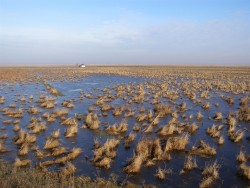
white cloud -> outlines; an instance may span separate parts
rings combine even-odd
[[[219,63],[232,64],[239,60],[241,64],[245,64],[250,63],[250,58],[248,54],[248,49],[250,49],[250,23],[243,19],[235,19],[227,20],[218,20],[203,22],[181,21],[172,22],[152,23],[135,24],[141,20],[131,20],[125,19],[108,21],[96,27],[77,29],[42,27],[38,28],[26,27],[1,27],[0,34],[0,48],[2,52],[0,59],[1,62],[6,61],[12,62],[17,61],[31,63],[35,60],[60,63],[69,60],[77,60],[84,59],[93,63],[124,63],[128,62],[135,63],[178,63],[182,64],[189,63],[206,63],[215,64]]]

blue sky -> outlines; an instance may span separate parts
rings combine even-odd
[[[81,63],[92,64],[190,64],[213,65],[250,65],[250,0],[244,0],[120,0],[22,0],[0,0],[0,65],[16,64],[20,65],[41,64],[77,64]]]

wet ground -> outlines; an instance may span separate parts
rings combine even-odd
[[[122,115],[119,117],[114,117],[111,110],[105,118],[102,114],[99,106],[94,105],[98,95],[103,95],[102,89],[107,88],[113,95],[117,92],[111,87],[119,85],[127,85],[138,86],[140,83],[145,89],[145,93],[150,92],[145,87],[151,83],[164,83],[168,79],[152,79],[140,77],[127,77],[112,75],[94,75],[71,81],[63,81],[47,82],[61,92],[63,96],[52,96],[42,82],[22,85],[14,84],[1,85],[0,95],[4,96],[5,100],[4,104],[0,104],[0,109],[5,108],[14,103],[17,109],[23,108],[24,116],[20,120],[19,126],[28,132],[30,131],[27,127],[30,123],[29,121],[31,117],[39,117],[46,112],[52,113],[53,110],[62,108],[61,103],[66,100],[70,100],[75,105],[74,108],[70,109],[67,117],[75,117],[76,114],[87,115],[89,107],[93,107],[95,113],[99,114],[100,125],[99,130],[94,131],[86,128],[79,128],[77,136],[70,138],[64,138],[63,133],[67,130],[65,126],[61,125],[59,118],[54,122],[46,122],[47,130],[38,134],[36,145],[42,150],[48,136],[55,130],[60,129],[60,145],[70,149],[74,147],[78,147],[82,149],[82,154],[72,162],[77,168],[76,175],[86,175],[91,177],[95,177],[99,176],[109,178],[111,173],[116,174],[119,182],[126,180],[139,184],[152,184],[158,187],[197,187],[202,180],[201,172],[207,163],[217,161],[220,166],[219,173],[220,179],[213,184],[217,187],[245,187],[249,185],[249,180],[237,175],[238,162],[236,161],[236,157],[239,153],[241,149],[250,155],[250,141],[248,140],[250,127],[249,123],[242,121],[237,122],[237,126],[245,130],[243,139],[237,143],[232,142],[228,137],[226,124],[222,130],[225,141],[224,145],[217,145],[217,139],[211,137],[206,133],[206,129],[214,124],[217,125],[225,124],[226,118],[230,111],[237,112],[241,98],[245,96],[249,96],[249,93],[239,94],[225,93],[221,91],[209,90],[209,99],[200,98],[201,103],[194,103],[178,88],[178,84],[172,86],[168,85],[171,89],[178,91],[180,97],[174,102],[166,98],[159,97],[160,103],[171,105],[179,114],[179,122],[188,121],[190,124],[196,122],[199,128],[194,134],[190,135],[189,142],[186,148],[187,150],[198,143],[200,139],[204,140],[216,149],[217,155],[207,158],[196,156],[198,168],[180,175],[179,173],[183,168],[186,155],[186,151],[175,151],[171,153],[172,160],[168,161],[157,161],[156,165],[151,167],[143,167],[138,174],[130,175],[126,174],[123,170],[129,159],[133,157],[134,151],[138,141],[146,138],[151,139],[159,137],[155,132],[162,126],[166,125],[171,118],[171,115],[160,119],[159,124],[155,126],[152,133],[144,133],[140,130],[137,134],[129,149],[126,149],[123,144],[125,136],[132,132],[133,126],[137,123],[141,126],[143,122],[135,122],[135,117],[143,106],[147,112],[152,109],[153,93],[148,94],[149,101],[139,104],[133,102],[128,106],[136,111],[134,117],[126,118]],[[103,143],[109,138],[116,138],[120,139],[120,143],[117,149],[117,155],[111,165],[111,169],[97,168],[91,161],[93,154],[93,144],[95,137]],[[0,153],[0,157],[13,162],[17,156],[18,148],[14,143],[12,139],[16,134],[13,130],[13,124],[3,124],[2,121],[14,119],[3,115],[0,111],[0,135],[7,134],[8,138],[3,140],[6,148],[11,151],[4,153]],[[125,118],[129,126],[127,132],[116,136],[107,134],[104,128],[115,123],[119,123]],[[36,102],[41,95],[54,97],[58,105],[51,109],[40,108]],[[172,168],[172,173],[167,175],[166,180],[158,180],[155,175],[156,171],[158,167],[167,168]],[[37,159],[34,152],[30,151],[27,156],[20,158],[27,158],[32,160],[32,166],[36,165],[39,161],[53,160],[53,156],[45,159]],[[128,105],[127,101],[132,96],[127,96],[128,99],[123,99],[124,96],[107,103],[113,106],[124,106]],[[229,105],[221,96],[232,96],[234,100],[234,105]],[[187,104],[187,109],[184,113],[178,111],[178,105],[184,102]],[[224,118],[220,121],[214,121],[215,112],[222,112]],[[35,107],[39,109],[39,113],[35,115],[26,112],[31,107]],[[200,121],[196,120],[195,116],[199,111],[203,114],[204,118]],[[201,107],[204,102],[210,102],[210,109],[206,110]],[[52,165],[48,169],[57,171],[61,165]],[[90,93],[93,97],[80,99],[81,94],[85,96]],[[26,95],[27,97],[26,103],[18,100]],[[84,118],[78,121],[80,127],[84,124]],[[31,101],[28,99],[31,94],[35,98]],[[183,83],[185,79],[181,79],[176,82]],[[161,139],[167,139],[169,136],[166,136]],[[192,114],[193,118],[187,119]],[[43,123],[47,121],[42,118]],[[213,105],[218,102],[218,106]],[[183,113],[187,118],[184,119]]]

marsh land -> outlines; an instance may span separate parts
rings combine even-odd
[[[172,187],[249,187],[250,178],[250,67],[221,67],[187,66],[89,66],[85,68],[65,67],[0,67],[0,187],[34,187],[34,182],[39,187],[133,187],[139,186]]]

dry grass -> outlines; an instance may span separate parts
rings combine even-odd
[[[222,120],[223,116],[221,112],[216,112],[215,117],[214,115],[214,120],[217,121],[218,121]]]
[[[211,186],[215,181],[219,179],[219,170],[220,166],[218,164],[216,160],[213,164],[210,164],[205,167],[202,172],[202,176],[206,176],[202,179],[202,181],[199,186],[200,188],[211,187]]]
[[[76,126],[68,126],[66,132],[65,133],[65,137],[72,137],[76,136],[76,135],[78,131],[78,127]]]
[[[202,140],[200,140],[199,144],[200,145],[196,147],[194,146],[193,146],[190,152],[192,154],[199,155],[204,157],[216,155],[216,151],[215,148],[210,146]]]
[[[239,174],[244,177],[248,179],[249,181],[250,179],[250,166],[246,165],[246,163],[242,163],[239,168]]]
[[[55,148],[59,146],[59,141],[56,139],[48,138],[50,139],[47,139],[45,144],[44,149],[50,149]]]
[[[90,128],[88,129],[95,130],[99,129],[99,120],[97,114],[94,114],[90,113],[86,115],[85,121],[86,125]]]
[[[7,152],[10,150],[7,150],[4,146],[2,141],[0,141],[0,153]]]
[[[53,133],[52,131],[51,137],[55,139],[59,138],[60,134],[60,129],[55,130]]]
[[[129,164],[130,165],[127,165],[124,169],[125,172],[130,174],[133,173],[138,173],[140,171],[143,161],[145,160],[143,155],[136,155]]]
[[[167,151],[176,150],[185,150],[187,143],[188,145],[189,139],[189,135],[187,134],[183,134],[185,135],[182,135],[174,137],[170,137],[167,141],[165,146],[165,150]]]
[[[0,187],[8,188],[19,187],[31,188],[35,187],[42,188],[51,188],[74,187],[103,187],[116,188],[120,187],[115,180],[110,177],[110,180],[106,180],[102,178],[97,177],[96,179],[92,179],[88,177],[82,176],[78,177],[74,176],[75,169],[72,163],[67,163],[65,167],[59,172],[48,172],[44,167],[40,167],[36,169],[24,168],[18,168],[15,170],[13,170],[14,166],[12,164],[2,161],[1,160],[0,167]],[[131,187],[135,187],[137,186],[130,183],[126,183]],[[26,161],[21,162],[24,164]]]
[[[31,161],[29,160],[21,160],[18,158],[16,158],[14,165],[14,166],[18,168],[19,167],[23,167],[29,165],[30,165]]]
[[[156,172],[155,176],[159,179],[162,180],[166,179],[166,175],[172,173],[172,169],[163,169],[159,167]]]
[[[190,155],[188,155],[185,160],[184,166],[184,170],[190,170],[198,168],[197,162],[195,158],[194,158]]]
[[[240,151],[239,155],[238,153],[236,160],[237,158],[237,162],[238,160],[241,164],[242,163],[247,161],[247,158],[244,152],[242,151]]]
[[[72,175],[76,172],[76,168],[71,162],[67,162],[64,168],[62,168],[61,173],[60,175],[63,176],[68,176]]]
[[[229,135],[230,139],[234,142],[238,142],[242,140],[244,136],[244,131],[240,130],[236,131],[238,132],[231,132]]]

